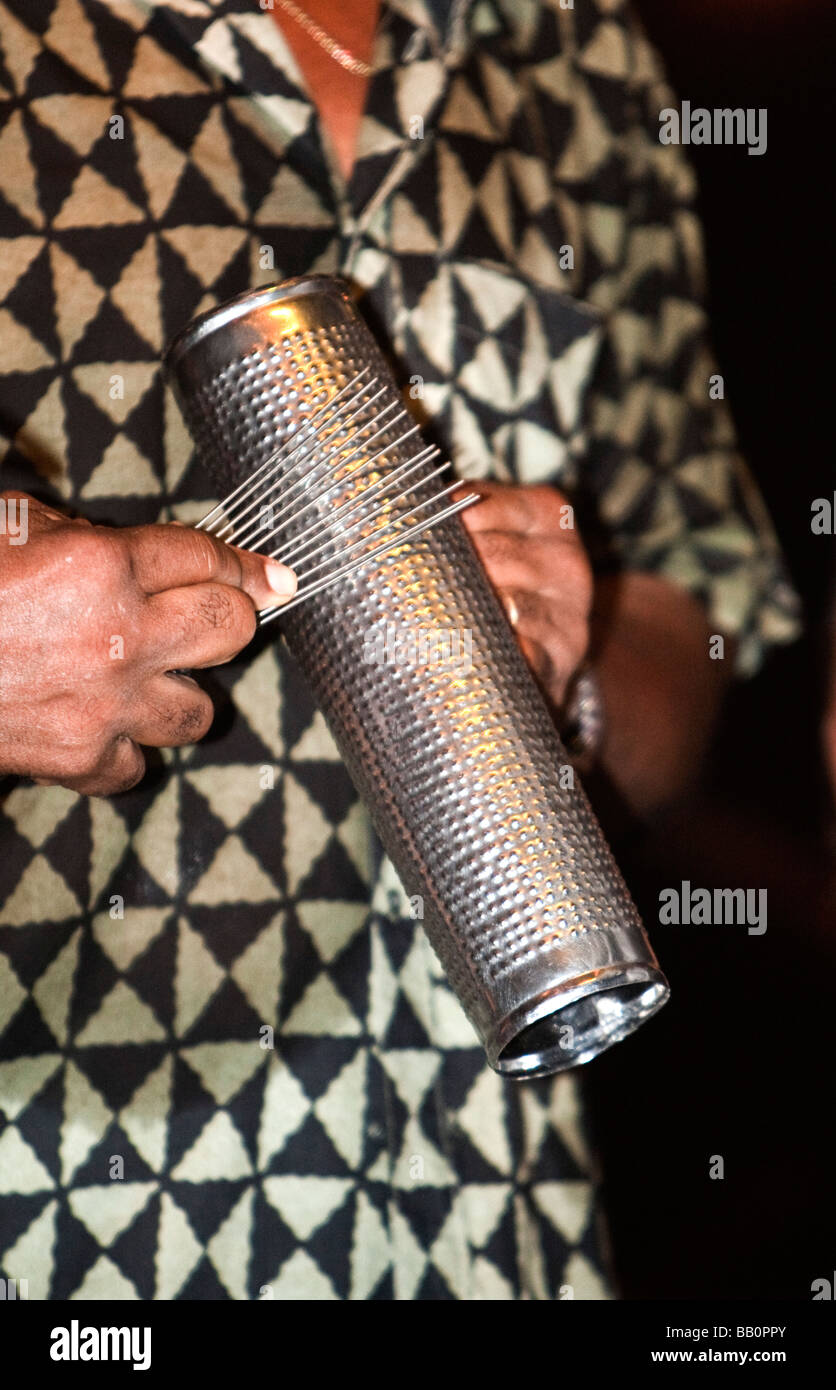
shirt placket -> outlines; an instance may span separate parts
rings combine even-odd
[[[359,135],[360,154],[348,186],[345,219],[342,226],[342,267],[348,275],[366,236],[400,187],[427,153],[434,137],[433,124],[446,94],[464,42],[465,19],[472,0],[395,0],[385,8],[387,21],[378,32],[377,65]],[[385,111],[397,113],[398,131],[384,128],[383,140],[395,133],[400,138],[379,153],[375,148],[380,142],[380,115]],[[401,21],[397,54],[391,54],[396,19]],[[370,187],[370,165],[374,173],[374,187]]]
[[[282,148],[281,159],[307,182],[315,181],[319,190],[329,187],[336,226],[340,228],[346,216],[346,198],[319,134],[316,109],[291,50],[270,14],[261,10],[255,0],[246,11],[234,0],[214,4],[210,16],[201,18],[183,11],[175,0],[155,0],[154,9],[202,63],[208,71],[230,82],[238,95],[246,95],[268,130],[273,130]],[[270,81],[270,72],[275,74],[275,83]]]
[[[441,105],[465,41],[466,18],[473,0],[394,0],[384,5],[375,45],[375,70],[359,132],[360,155],[347,185],[336,168],[319,133],[316,108],[293,55],[271,15],[255,6],[245,10],[234,0],[204,8],[202,17],[191,5],[185,11],[176,0],[155,0],[152,6],[207,67],[247,94],[268,126],[274,128],[284,147],[282,158],[307,182],[315,171],[320,188],[326,183],[330,191],[341,272],[349,275],[366,236],[406,178],[427,153],[433,138],[432,122]],[[274,68],[278,86],[292,85],[293,98],[281,97],[264,76],[265,62]],[[397,126],[386,125],[383,113],[395,113]],[[398,53],[392,54],[395,29],[398,34]],[[258,54],[258,62],[247,58],[252,50]]]

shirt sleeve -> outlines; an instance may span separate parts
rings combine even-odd
[[[788,579],[775,532],[754,479],[736,448],[735,431],[711,345],[706,309],[702,230],[695,208],[696,178],[680,146],[659,143],[659,111],[676,102],[665,82],[658,56],[632,20],[626,30],[631,74],[623,135],[628,195],[625,229],[617,266],[590,287],[590,301],[605,312],[605,335],[588,399],[590,443],[581,504],[589,523],[590,547],[597,567],[648,570],[684,587],[704,604],[712,627],[737,639],[737,669],[743,675],[757,670],[769,646],[794,640],[800,629],[798,599]]]

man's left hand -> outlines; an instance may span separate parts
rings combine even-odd
[[[593,594],[593,578],[590,563],[574,523],[574,513],[566,498],[553,487],[508,485],[480,480],[467,484],[467,491],[476,491],[484,499],[461,514],[478,552],[514,626],[521,648],[541,687],[559,708],[563,704],[569,683],[586,655],[589,641],[589,620]]]

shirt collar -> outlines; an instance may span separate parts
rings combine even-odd
[[[149,11],[161,12],[192,42],[215,26],[234,19],[235,25],[251,29],[253,18],[260,22],[271,17],[262,11],[257,0],[137,0],[138,4]],[[383,0],[382,11],[390,10],[426,34],[436,56],[447,56],[461,40],[466,14],[476,0]]]
[[[464,19],[474,0],[383,0],[383,10],[390,10],[399,15],[428,36],[433,52],[438,56],[447,57],[460,40]]]
[[[374,77],[369,104],[359,134],[357,163],[347,190],[325,160],[315,123],[315,113],[293,56],[274,18],[259,7],[258,0],[133,0],[151,13],[153,22],[192,50],[203,66],[234,85],[241,96],[250,96],[269,125],[284,139],[291,161],[302,157],[309,172],[311,156],[332,184],[339,226],[354,239],[368,226],[380,206],[424,155],[428,140],[411,138],[410,123],[419,116],[429,129],[453,76],[472,41],[468,19],[476,0],[383,0],[379,34],[399,29],[398,52],[390,52],[391,67]],[[501,10],[493,0],[479,0],[488,6],[502,25]],[[418,51],[409,53],[412,42],[404,33],[411,30]]]

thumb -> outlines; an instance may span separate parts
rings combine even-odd
[[[286,602],[294,595],[297,589],[297,581],[296,576],[291,568],[273,559],[236,547],[229,547],[234,550],[241,563],[243,579],[242,586],[253,602],[258,611]]]

